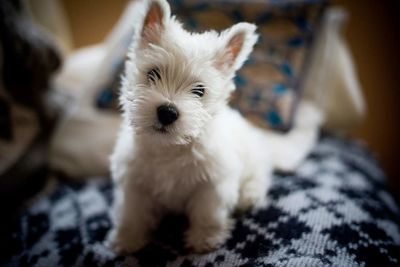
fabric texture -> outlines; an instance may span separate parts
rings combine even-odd
[[[112,184],[106,179],[97,179],[84,184],[76,185],[61,183],[52,191],[43,195],[34,201],[20,214],[3,241],[8,245],[2,249],[0,264],[7,266],[183,266],[302,266],[306,267],[321,266],[400,266],[400,252],[399,210],[386,188],[384,175],[374,159],[363,146],[354,142],[324,134],[312,153],[295,174],[276,173],[268,196],[270,203],[265,209],[251,211],[245,214],[236,216],[236,223],[230,239],[219,250],[206,254],[198,255],[184,249],[182,241],[183,232],[187,225],[186,219],[178,216],[171,216],[165,219],[155,233],[151,243],[141,251],[128,256],[118,256],[102,244],[111,226],[109,213],[112,202]]]

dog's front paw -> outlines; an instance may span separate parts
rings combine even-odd
[[[117,254],[124,255],[132,253],[138,251],[144,247],[145,247],[148,242],[148,240],[143,236],[134,236],[127,233],[124,233],[121,231],[117,233],[114,229],[110,234],[105,242],[105,245],[111,249]]]
[[[241,193],[236,209],[239,213],[245,212],[253,208],[259,209],[263,208],[267,206],[266,194],[265,190],[259,189],[260,190],[257,189],[253,190],[243,190]]]
[[[229,238],[233,223],[233,220],[229,220],[229,221],[226,225],[222,226],[194,227],[190,228],[186,234],[186,247],[187,247],[197,253],[203,253],[208,252],[214,250],[218,248],[225,243],[225,241]]]

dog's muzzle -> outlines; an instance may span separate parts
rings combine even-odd
[[[169,104],[164,104],[158,107],[157,110],[157,116],[160,123],[164,126],[170,125],[171,124],[178,119],[179,115],[179,113],[175,105],[168,103]]]

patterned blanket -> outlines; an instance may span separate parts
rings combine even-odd
[[[271,204],[263,210],[254,210],[237,217],[237,221],[231,237],[222,248],[209,254],[197,255],[185,250],[182,243],[182,234],[187,225],[185,218],[173,215],[164,220],[154,235],[153,241],[143,250],[129,256],[117,256],[102,243],[110,228],[109,209],[112,202],[112,184],[106,179],[95,179],[85,184],[75,185],[59,182],[53,191],[38,198],[23,210],[2,240],[6,246],[1,250],[0,263],[6,266],[180,266],[302,266],[306,267],[321,266],[400,266],[400,249],[399,210],[386,188],[384,175],[374,159],[361,145],[354,142],[330,136],[323,136],[313,152],[295,174],[276,173],[272,187],[268,194]]]

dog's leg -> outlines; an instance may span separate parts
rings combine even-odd
[[[239,212],[243,212],[247,210],[252,207],[257,208],[262,208],[267,205],[267,201],[266,196],[267,196],[267,192],[270,187],[272,179],[272,164],[265,162],[259,162],[258,166],[254,166],[254,172],[243,180],[241,185],[240,192],[239,201],[236,209]]]
[[[156,214],[156,207],[152,199],[141,190],[129,188],[129,191],[125,188],[124,194],[120,197],[124,199],[115,199],[116,203],[114,209],[116,213],[114,217],[115,227],[110,234],[108,239],[109,244],[116,253],[123,254],[134,252],[139,250],[145,246],[148,242],[149,234],[156,226],[158,222]]]
[[[190,227],[186,234],[186,246],[199,253],[206,252],[217,248],[224,243],[230,234],[230,231],[233,225],[233,221],[230,217],[230,213],[238,197],[238,186],[225,187],[226,190],[222,193],[214,185],[208,184],[203,184],[197,191],[190,201],[187,210],[188,215],[190,222]]]

